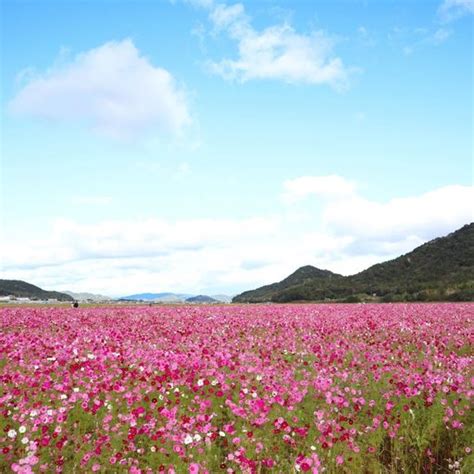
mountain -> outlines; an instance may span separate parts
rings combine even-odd
[[[197,303],[195,302],[204,303],[205,298],[209,303],[220,302],[229,303],[232,301],[232,297],[225,295],[217,295],[213,296],[201,295],[186,294],[167,292],[162,293],[143,293],[126,296],[119,298],[119,300],[126,301],[142,301],[162,303],[177,303],[184,302]]]
[[[331,281],[343,278],[342,275],[336,274],[327,270],[322,270],[309,265],[298,269],[292,274],[280,282],[261,287],[255,290],[247,291],[233,298],[232,302],[250,302],[255,303],[260,302],[271,301],[281,293],[289,289],[310,283],[315,282]]]
[[[0,279],[0,296],[7,296],[11,295],[17,297],[25,297],[36,300],[56,299],[60,301],[73,301],[73,298],[69,294],[53,291],[47,291],[29,283],[18,280],[10,280]]]
[[[418,247],[412,251],[393,260],[375,265],[357,274],[345,277],[333,274],[329,276],[314,271],[314,267],[302,267],[283,281],[254,290],[245,292],[233,299],[234,302],[261,302],[265,301],[282,302],[302,300],[321,301],[325,300],[348,301],[374,300],[383,301],[410,301],[445,300],[474,301],[474,224],[471,223],[444,237],[437,238]],[[316,277],[310,276],[302,281],[298,276],[303,270],[311,268]]]
[[[203,304],[214,303],[218,303],[219,301],[209,296],[205,295],[198,295],[186,299],[185,302],[190,303],[199,303]]]
[[[71,296],[74,300],[79,301],[91,301],[98,302],[109,301],[113,299],[113,298],[106,296],[103,295],[84,292],[80,292],[80,293],[68,291],[64,291],[63,294],[64,293]]]
[[[164,292],[162,293],[143,293],[126,296],[119,298],[120,300],[137,301],[162,302],[184,302],[188,298],[194,296],[190,294],[179,294],[168,292]]]

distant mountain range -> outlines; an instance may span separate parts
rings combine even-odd
[[[194,295],[191,294],[180,294],[168,292],[161,293],[146,293],[134,294],[118,298],[119,300],[134,301],[139,301],[162,302],[178,302],[183,301]]]
[[[253,303],[266,302],[317,301],[362,301],[366,300],[385,301],[422,301],[431,300],[474,301],[474,224],[471,223],[448,235],[431,241],[396,259],[375,265],[357,274],[346,277],[310,266],[302,267],[280,282],[264,286],[255,290],[247,291],[233,298],[233,302],[249,302]]]
[[[143,301],[159,303],[183,303],[187,302],[192,303],[206,303],[223,302],[227,303],[232,301],[232,297],[225,295],[212,295],[214,296],[186,294],[166,292],[164,293],[145,293],[135,294],[118,298],[120,301]]]
[[[232,296],[222,295],[209,296],[166,292],[162,293],[145,293],[135,294],[119,298],[113,298],[103,295],[85,292],[78,292],[66,291],[62,292],[52,291],[46,291],[36,286],[26,282],[17,280],[10,280],[0,279],[0,296],[6,296],[23,297],[35,300],[41,300],[56,299],[60,301],[104,302],[117,300],[124,301],[166,303],[223,303],[231,303]]]
[[[191,303],[199,303],[203,304],[210,303],[217,303],[221,302],[212,297],[205,295],[198,295],[186,299],[186,302]]]
[[[410,252],[393,260],[375,265],[355,275],[344,276],[308,265],[300,268],[282,281],[245,292],[233,298],[232,302],[243,303],[310,301],[344,301],[348,302],[367,301],[474,301],[474,222],[444,237],[438,238],[424,244]],[[24,281],[0,279],[0,296],[26,297],[35,300],[55,299],[61,301],[111,301],[110,297],[89,293],[47,291]],[[116,299],[120,301],[135,301],[163,303],[201,303],[230,302],[232,297],[224,295],[198,295],[166,292],[168,293],[141,293]]]
[[[79,301],[90,301],[97,302],[110,301],[114,299],[110,297],[98,294],[96,294],[85,292],[79,292],[66,291],[62,292],[64,293],[71,296],[74,300]]]
[[[73,297],[65,293],[54,291],[47,291],[29,283],[18,280],[10,280],[0,279],[0,296],[8,296],[23,297],[38,300],[42,300],[55,299],[61,301],[73,301]]]

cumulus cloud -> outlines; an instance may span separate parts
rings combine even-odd
[[[367,240],[374,239],[385,242],[397,242],[402,241],[408,237],[418,237],[418,242],[425,241],[461,226],[474,220],[474,211],[472,205],[474,201],[474,188],[467,186],[447,186],[416,196],[401,198],[395,198],[384,203],[372,201],[355,194],[345,199],[335,200],[327,204],[322,217],[325,224],[335,235],[350,235],[359,240]]]
[[[438,13],[441,19],[445,21],[451,21],[459,18],[465,15],[474,13],[474,0],[444,0],[438,9]]]
[[[346,238],[333,238],[321,233],[313,232],[298,236],[296,228],[290,226],[283,216],[277,214],[273,217],[238,219],[199,219],[177,220],[153,219],[119,220],[87,224],[71,220],[57,220],[50,230],[50,237],[42,241],[15,241],[1,245],[3,277],[24,279],[46,287],[79,291],[91,290],[113,295],[148,290],[152,291],[169,290],[188,292],[234,292],[283,278],[297,267],[317,260],[325,266],[350,241]]]
[[[172,75],[165,69],[152,65],[148,59],[142,55],[129,38],[122,41],[113,41],[77,55],[68,62],[53,67],[42,74],[30,75],[27,82],[10,102],[9,107],[14,114],[61,122],[76,122],[84,124],[97,132],[114,138],[127,139],[133,138],[147,131],[159,134],[177,134],[191,121],[185,94]]]
[[[38,242],[27,249],[16,243],[5,248],[3,263],[4,268],[17,267],[26,267],[30,268],[52,264],[56,265],[76,260],[83,260],[99,258],[104,259],[167,256],[174,253],[198,251],[207,247],[217,248],[223,245],[231,245],[237,241],[246,241],[262,234],[267,235],[275,229],[275,222],[270,218],[254,218],[238,220],[228,219],[194,219],[173,221],[152,218],[141,220],[123,220],[105,221],[94,224],[82,224],[73,220],[63,219],[56,220],[51,231],[51,238],[45,242]]]
[[[275,209],[274,215],[265,217],[168,220],[156,218],[106,221],[93,224],[67,220],[57,220],[50,230],[48,239],[36,242],[26,236],[0,245],[2,257],[2,278],[23,279],[47,288],[77,291],[95,291],[115,296],[143,291],[170,291],[206,293],[238,292],[282,279],[300,266],[309,264],[344,274],[355,273],[371,265],[403,254],[433,238],[444,235],[474,220],[471,204],[474,200],[474,188],[466,186],[446,186],[415,196],[394,198],[384,202],[370,200],[361,195],[357,184],[339,175],[304,176],[282,183],[282,193],[287,196],[286,205]],[[315,212],[313,201],[320,203]],[[295,218],[301,208],[306,211]]]
[[[0,246],[3,257],[2,278],[20,278],[46,287],[82,291],[89,289],[112,295],[149,290],[154,291],[169,290],[187,292],[231,292],[236,288],[241,289],[282,278],[294,270],[294,266],[303,265],[317,253],[330,252],[339,245],[336,240],[329,241],[316,235],[296,246],[289,242],[284,223],[278,218],[225,219],[198,219],[174,221],[152,219],[144,220],[106,222],[90,225],[68,220],[57,220],[51,232],[51,238],[41,242],[14,243]]]
[[[381,253],[386,253],[390,249],[395,251],[415,243],[420,243],[474,220],[474,210],[472,206],[474,199],[474,188],[470,186],[454,185],[441,187],[419,195],[393,199],[383,202],[366,199],[357,191],[357,183],[337,174],[327,176],[304,176],[285,181],[283,185],[282,200],[288,204],[293,204],[311,197],[320,201],[322,205],[321,222],[324,227],[333,236],[351,236],[354,246],[360,246],[359,240],[372,243],[379,241]]]
[[[289,83],[320,84],[328,84],[336,88],[344,88],[347,84],[350,71],[344,64],[341,58],[333,54],[335,39],[321,30],[305,34],[299,33],[287,22],[270,26],[259,30],[253,27],[250,19],[241,3],[229,5],[222,3],[207,2],[199,5],[209,10],[209,18],[216,32],[225,32],[236,44],[238,52],[237,58],[227,58],[209,62],[210,71],[227,79],[245,81],[262,79],[279,80]]]
[[[444,235],[474,220],[474,210],[471,203],[474,202],[474,188],[469,186],[452,185],[439,188],[419,195],[393,199],[382,202],[367,199],[360,194],[355,183],[337,175],[329,176],[305,176],[284,182],[282,197],[285,203],[291,205],[298,203],[300,213],[305,201],[309,203],[316,201],[321,205],[321,211],[318,217],[321,227],[329,238],[337,239],[344,244],[338,247],[349,260],[345,262],[335,259],[330,268],[353,274],[359,262],[373,262],[385,260],[407,252],[433,238]],[[309,214],[305,219],[315,218]]]

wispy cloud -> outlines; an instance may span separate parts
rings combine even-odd
[[[452,31],[449,27],[422,27],[416,28],[396,27],[392,28],[388,35],[388,39],[396,47],[401,49],[405,55],[409,55],[428,47],[436,47],[441,45],[447,41],[452,35]]]
[[[455,20],[463,16],[474,13],[474,0],[444,0],[440,6],[438,10],[438,14],[441,19],[442,20],[447,22]]]
[[[294,84],[308,84],[312,85],[327,84],[337,89],[346,88],[350,76],[357,68],[348,68],[340,57],[334,54],[335,38],[322,30],[312,31],[306,34],[300,33],[287,21],[259,29],[252,26],[252,20],[246,12],[243,4],[239,3],[229,5],[221,3],[207,2],[197,4],[209,11],[209,18],[215,34],[225,34],[234,41],[238,51],[236,57],[208,61],[209,71],[229,80],[237,80],[243,82],[254,80],[277,80]]]
[[[429,40],[435,45],[438,45],[443,43],[451,36],[452,32],[449,30],[445,28],[439,28],[430,36]]]
[[[363,26],[359,26],[356,31],[356,40],[363,46],[368,47],[372,47],[376,45],[377,43],[375,38],[372,33],[367,28]]]
[[[21,89],[9,104],[10,110],[16,114],[55,121],[82,123],[99,133],[118,139],[132,139],[147,131],[158,134],[178,134],[191,120],[185,94],[168,70],[152,65],[146,57],[142,56],[131,40],[127,40],[110,42],[77,55],[69,61],[64,61],[42,74],[29,76],[27,84]]]

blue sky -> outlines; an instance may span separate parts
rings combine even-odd
[[[116,295],[138,291],[237,292],[280,279],[304,263],[349,274],[410,250],[428,239],[447,233],[472,220],[472,20],[473,0],[405,1],[260,1],[236,3],[207,0],[67,1],[7,1],[2,2],[2,205],[2,277],[23,279],[47,288],[101,292]]]

